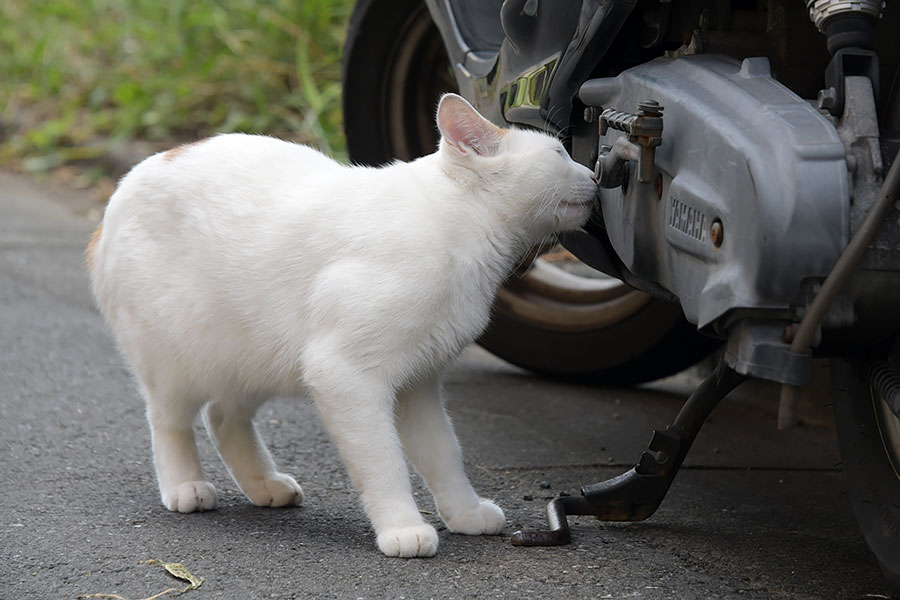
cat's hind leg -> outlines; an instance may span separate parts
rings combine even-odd
[[[201,403],[190,401],[173,391],[150,390],[145,386],[142,390],[147,402],[147,416],[150,424],[154,461],[162,502],[170,511],[186,513],[213,509],[217,501],[216,491],[213,485],[205,481],[194,436],[193,424]]]
[[[473,535],[500,533],[505,525],[504,512],[491,501],[478,496],[465,473],[461,449],[442,402],[440,384],[437,378],[431,378],[407,389],[399,394],[397,412],[398,426],[408,457],[433,494],[439,514],[451,532]]]
[[[269,451],[260,437],[253,422],[253,417],[260,402],[249,399],[217,399],[206,406],[205,417],[207,428],[222,458],[239,487],[255,505],[275,507],[301,505],[303,498],[302,489],[293,477],[279,472]]]

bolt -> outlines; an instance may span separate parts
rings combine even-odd
[[[662,115],[663,107],[655,100],[642,101],[638,106],[640,115],[650,117],[658,117]]]
[[[596,119],[599,112],[599,108],[590,106],[585,108],[583,117],[585,122],[589,123],[593,123]]]
[[[724,229],[721,220],[715,219],[712,224],[711,229],[711,238],[715,247],[718,248],[722,245],[724,237]]]

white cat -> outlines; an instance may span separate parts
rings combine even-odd
[[[260,136],[222,135],[147,158],[122,180],[89,247],[88,258],[95,296],[138,380],[146,402],[162,503],[171,511],[211,510],[217,502],[214,487],[204,480],[192,427],[203,406],[207,428],[236,482],[253,503],[262,506],[298,505],[304,496],[295,479],[278,471],[251,420],[260,404],[273,395],[311,394],[359,492],[383,553],[392,556],[432,556],[438,548],[438,533],[422,519],[412,494],[405,454],[425,481],[450,532],[497,535],[506,524],[501,508],[477,495],[465,475],[460,448],[442,404],[439,378],[445,366],[485,328],[495,292],[528,248],[552,232],[578,228],[587,220],[597,189],[590,170],[570,160],[559,140],[539,132],[497,129],[457,95],[445,95],[436,116],[442,139],[438,152],[414,161],[373,168],[341,165],[311,148]]]

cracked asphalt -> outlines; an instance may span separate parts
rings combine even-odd
[[[802,427],[786,433],[775,429],[776,389],[761,384],[741,388],[713,413],[659,511],[645,523],[607,524],[588,517],[572,517],[573,544],[556,548],[514,548],[508,538],[515,529],[542,527],[546,500],[625,471],[635,463],[653,428],[666,426],[698,377],[691,372],[638,390],[588,387],[542,380],[506,364],[475,347],[468,349],[446,377],[446,394],[474,485],[506,510],[509,526],[502,537],[464,537],[441,530],[438,557],[418,560],[389,559],[379,554],[356,496],[312,406],[304,399],[275,399],[263,407],[257,421],[282,469],[298,478],[307,494],[304,506],[288,510],[252,507],[237,489],[203,433],[200,437],[202,462],[219,492],[219,509],[204,514],[170,514],[158,502],[142,402],[91,297],[81,254],[95,223],[78,213],[90,205],[81,192],[35,183],[20,176],[0,173],[0,574],[0,600],[68,599],[95,594],[114,594],[133,600],[185,586],[148,559],[179,562],[205,581],[185,599],[304,598],[887,598],[891,594],[861,539],[847,498],[826,397],[809,396],[801,409]],[[420,509],[438,525],[431,500],[419,486]]]

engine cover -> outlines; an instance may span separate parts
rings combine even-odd
[[[610,242],[627,269],[637,277],[657,283],[677,297],[688,320],[703,329],[735,309],[775,311],[788,318],[792,303],[805,304],[803,280],[826,276],[849,240],[849,180],[844,147],[834,127],[818,111],[773,78],[766,58],[747,59],[742,62],[716,55],[697,55],[671,59],[661,58],[628,70],[613,78],[591,80],[582,85],[579,96],[585,105],[633,112],[642,101],[655,100],[664,107],[662,142],[655,150],[656,177],[648,183],[639,183],[635,163],[620,187],[601,190],[601,208]],[[600,145],[612,146],[624,133],[609,127],[600,138]]]

